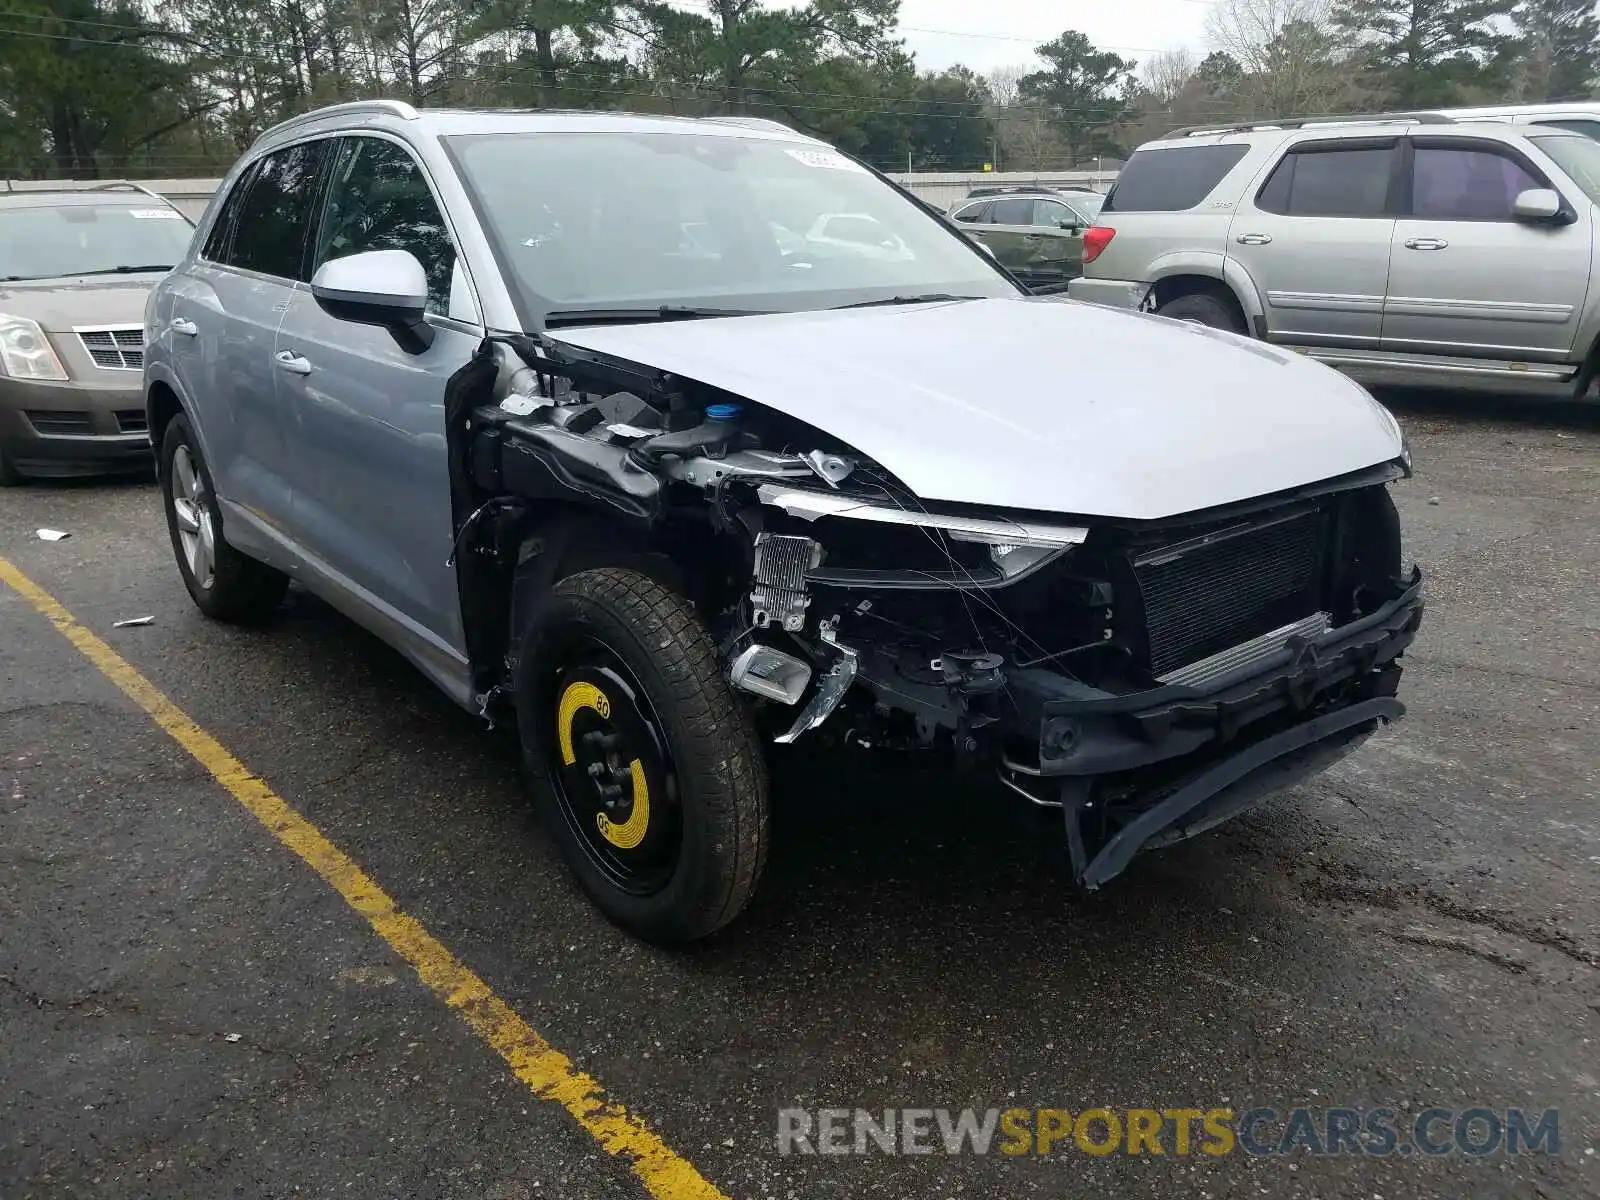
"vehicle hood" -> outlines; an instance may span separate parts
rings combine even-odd
[[[1155,519],[1267,495],[1396,459],[1403,450],[1398,422],[1355,382],[1302,356],[1203,327],[1068,300],[1020,297],[558,330],[556,340],[700,381],[811,424],[878,462],[926,501],[1133,519]]]
[[[104,325],[143,326],[145,298],[163,273],[156,272],[124,276],[67,277],[61,279],[0,283],[0,312],[37,321],[46,331],[65,332],[79,326]]]

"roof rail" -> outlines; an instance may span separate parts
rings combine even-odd
[[[1162,140],[1217,134],[1242,133],[1270,130],[1290,130],[1351,124],[1407,123],[1426,124],[1456,124],[1456,118],[1439,111],[1412,111],[1359,114],[1339,114],[1278,118],[1265,118],[1255,121],[1225,125],[1191,126],[1175,130],[1165,135]]]
[[[48,181],[14,180],[8,177],[4,181],[6,195],[58,194],[81,194],[122,190],[138,193],[169,207],[176,207],[169,198],[136,182],[125,180],[106,181],[90,184],[69,180],[52,180]],[[19,189],[17,183],[30,185]]]
[[[117,190],[130,190],[159,201],[165,205],[171,206],[171,202],[164,196],[133,181],[120,180],[109,181],[92,186],[83,190],[94,192]]]
[[[393,115],[405,120],[416,120],[419,115],[417,109],[404,101],[380,98],[339,103],[328,105],[291,117],[272,126],[263,132],[262,138],[299,124],[331,115],[368,113]]]
[[[1012,194],[1058,194],[1062,193],[1079,194],[1096,194],[1095,189],[1077,184],[1049,184],[1038,183],[1032,184],[998,185],[980,185],[969,189],[968,198],[986,196]]]

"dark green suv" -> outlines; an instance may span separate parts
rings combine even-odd
[[[1021,189],[1000,194],[971,197],[954,208],[950,215],[974,239],[988,246],[1005,267],[1029,288],[1039,293],[1060,290],[1082,273],[1082,235],[1094,222],[1105,197],[1094,192],[1060,192],[1044,189]]]

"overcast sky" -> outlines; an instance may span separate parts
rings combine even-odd
[[[981,73],[1000,66],[1033,62],[1032,48],[1072,28],[1085,34],[1096,46],[1139,61],[1161,50],[1187,47],[1203,55],[1205,49],[1204,24],[1210,0],[902,0],[900,10],[901,33],[922,70],[937,70],[960,62]]]

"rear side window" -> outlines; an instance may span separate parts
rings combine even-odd
[[[994,202],[991,211],[990,222],[995,224],[1025,226],[1033,224],[1034,200],[1024,198],[1013,198]]]
[[[1352,147],[1336,149],[1296,150],[1282,160],[1257,195],[1256,204],[1261,210],[1287,215],[1321,217],[1379,217],[1387,214],[1395,148]]]
[[[986,215],[990,207],[988,202],[969,205],[958,212],[955,219],[962,223],[986,223]]]
[[[325,143],[320,141],[292,146],[264,158],[249,183],[241,201],[226,262],[239,267],[287,279],[304,279],[306,237],[311,223],[315,186]]]
[[[1187,210],[1199,204],[1248,153],[1247,145],[1212,145],[1136,151],[1121,171],[1103,206],[1102,212],[1138,212]]]

